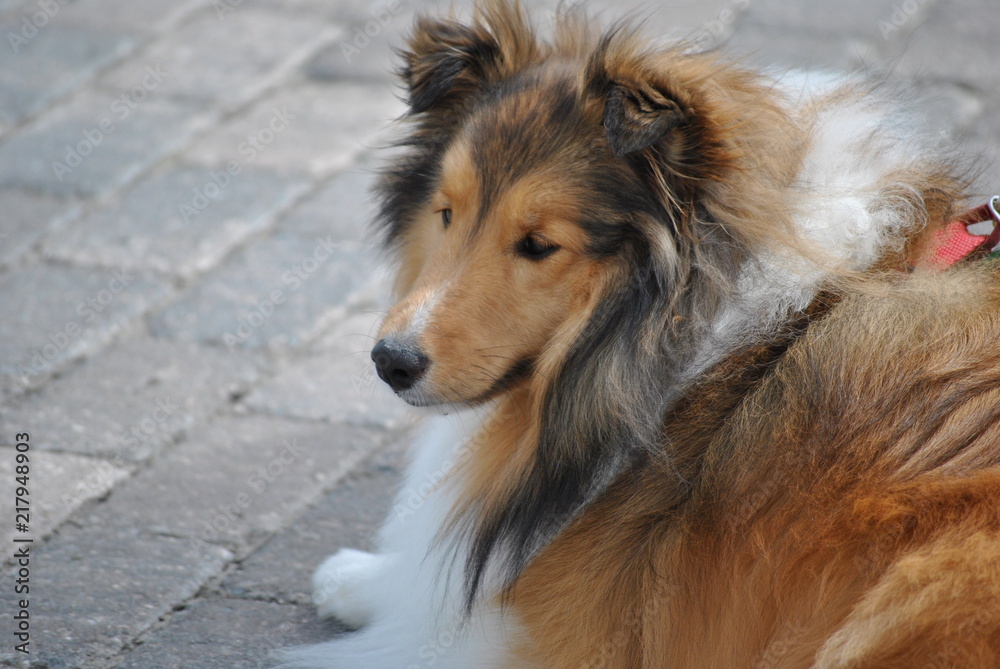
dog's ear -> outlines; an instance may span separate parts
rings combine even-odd
[[[500,46],[494,36],[480,24],[465,25],[456,21],[421,18],[417,23],[406,50],[402,52],[404,63],[401,75],[408,89],[411,113],[425,112],[451,98],[474,91],[484,84],[496,70],[502,56]]]
[[[604,35],[590,56],[586,71],[586,86],[588,93],[604,103],[602,120],[607,139],[614,154],[621,157],[642,151],[670,139],[674,130],[688,122],[692,115],[686,94],[674,85],[665,73],[649,66],[650,56],[645,52],[638,34],[626,25],[619,25]]]
[[[477,6],[472,19],[467,24],[451,19],[420,18],[403,53],[404,66],[401,74],[408,89],[411,113],[424,112],[440,106],[452,105],[485,86],[515,75],[538,61],[540,50],[527,16],[520,2],[487,1]]]
[[[686,115],[678,101],[666,90],[660,90],[650,84],[630,84],[612,83],[608,88],[603,118],[607,139],[615,155],[621,157],[650,147],[664,139],[676,128],[685,123]]]

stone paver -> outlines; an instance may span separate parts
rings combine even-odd
[[[900,19],[901,27],[886,36],[894,45],[901,46],[900,42],[905,39],[909,41],[899,60],[898,71],[901,76],[942,79],[960,83],[981,91],[988,89],[997,79],[994,57],[990,56],[988,50],[976,48],[967,51],[959,45],[984,45],[995,39],[998,17],[998,6],[988,0],[973,2],[969,0],[946,0],[927,9],[927,22],[915,27],[907,34],[906,28],[917,21],[920,14],[906,15],[906,19]]]
[[[365,285],[367,257],[360,252],[367,247],[360,242],[338,240],[332,236],[307,236],[280,232],[244,248],[216,271],[207,276],[187,295],[168,307],[152,321],[153,332],[159,336],[221,344],[232,350],[247,348],[285,348],[298,346],[311,340],[337,317],[345,313],[345,306],[354,294]]]
[[[93,351],[134,326],[138,318],[171,290],[161,277],[147,271],[132,272],[119,269],[91,271],[82,268],[46,263],[35,263],[0,276],[0,294],[4,295],[6,313],[0,324],[0,384],[8,394],[36,385],[64,367],[69,361]]]
[[[329,639],[338,629],[334,624],[321,622],[305,607],[284,605],[267,602],[209,596],[194,602],[190,607],[175,613],[167,627],[153,634],[126,657],[118,669],[176,669],[180,667],[203,669],[261,669],[274,666],[273,652],[279,649],[303,644],[316,643]]]
[[[30,659],[33,667],[66,667],[109,666],[123,647],[179,604],[191,598],[234,557],[230,552],[219,546],[194,540],[147,534],[143,528],[104,527],[88,524],[86,516],[47,544],[34,549],[30,604],[33,647]],[[12,667],[19,660],[10,643],[0,647],[0,661]],[[3,570],[4,580],[14,582],[10,570]]]
[[[12,265],[34,246],[49,232],[55,229],[76,211],[76,205],[54,197],[14,187],[1,189],[0,194],[0,202],[3,202],[2,227],[0,231],[0,268]]]
[[[63,0],[59,0],[63,5],[59,12],[59,18],[67,23],[89,27],[95,26],[104,29],[113,28],[139,34],[163,32],[174,27],[197,10],[211,6],[213,0],[176,0],[168,3],[161,0],[133,0],[127,3],[123,3],[116,0],[89,0],[85,3],[81,2],[67,3]]]
[[[305,181],[279,177],[271,171],[250,167],[244,168],[235,164],[214,170],[203,167],[188,167],[159,170],[149,175],[131,189],[116,203],[91,212],[57,235],[50,236],[44,250],[49,257],[86,264],[120,268],[150,268],[160,272],[186,278],[211,268],[248,237],[264,230],[273,222],[273,215],[288,206],[309,188]]]
[[[118,467],[130,467],[159,453],[183,432],[189,430],[236,396],[241,395],[258,380],[257,360],[247,355],[237,356],[222,350],[188,343],[150,339],[139,335],[97,355],[37,392],[12,403],[0,417],[0,434],[13,433],[28,425],[44,427],[35,437],[34,448],[104,457]]]
[[[18,123],[40,111],[53,101],[70,92],[88,79],[100,68],[116,60],[134,48],[136,40],[128,34],[107,28],[83,29],[58,20],[58,12],[53,21],[40,28],[29,22],[33,32],[20,21],[15,24],[0,25],[0,35],[5,36],[0,46],[0,117],[9,123]],[[30,72],[31,76],[25,80],[24,72]]]
[[[375,375],[368,353],[373,345],[380,311],[370,310],[346,318],[314,348],[315,354],[292,365],[246,397],[246,404],[253,410],[277,415],[326,420],[351,424],[395,428],[406,422],[407,413],[405,407]]]
[[[856,36],[864,39],[878,33],[880,20],[890,21],[896,6],[902,4],[897,0],[872,0],[868,2],[852,2],[849,7],[836,3],[788,3],[781,0],[733,0],[732,5],[743,7],[746,11],[746,20],[791,32]],[[916,9],[912,17],[914,25],[919,24],[928,3],[914,3]]]
[[[241,555],[290,522],[372,450],[379,446],[384,435],[371,430],[260,416],[226,416],[191,434],[188,439],[117,489],[106,502],[93,510],[89,522],[102,526],[127,528],[141,526],[150,532],[166,536],[189,538],[222,545]]]
[[[376,211],[373,189],[375,187],[378,167],[386,162],[393,153],[393,149],[385,149],[374,155],[365,155],[348,168],[339,171],[308,197],[303,199],[278,222],[277,228],[282,231],[308,236],[329,236],[342,241],[362,241],[371,245],[371,256],[378,256],[379,234],[369,226],[375,215]]]
[[[410,413],[373,375],[368,351],[389,298],[387,270],[365,225],[373,216],[373,170],[391,154],[392,121],[405,111],[390,60],[417,12],[442,10],[451,0],[0,0],[0,435],[0,497],[15,495],[13,434],[31,432],[32,654],[28,658],[0,645],[0,666],[99,669],[267,667],[271,649],[335,637],[344,628],[314,619],[309,578],[319,561],[340,547],[370,548],[403,468]],[[968,154],[983,156],[974,186],[984,195],[998,190],[1000,79],[996,0],[849,0],[790,3],[779,0],[682,0],[625,7],[618,0],[582,0],[589,10],[613,19],[632,9],[662,39],[685,38],[697,49],[721,44],[729,52],[775,68],[858,68],[913,87],[925,96],[916,106],[947,142],[962,141]],[[556,0],[526,0],[539,25],[550,21]],[[14,566],[6,550],[0,573],[9,583]],[[9,521],[0,532],[9,547],[14,529]],[[10,640],[12,619],[5,617],[0,636]]]
[[[131,88],[114,94],[95,90],[87,91],[66,106],[57,108],[34,124],[8,138],[0,147],[0,183],[61,195],[103,196],[133,178],[158,158],[167,155],[181,146],[206,125],[208,115],[194,105],[156,96],[156,87],[166,74],[155,70],[155,64],[146,64],[151,69],[132,83],[147,92],[141,101]]]
[[[193,162],[213,166],[224,165],[234,159],[281,171],[303,172],[319,177],[327,176],[348,166],[392,120],[405,110],[392,88],[383,84],[344,82],[337,86],[337,95],[331,95],[329,86],[306,83],[285,87],[262,99],[247,111],[204,138],[185,157]]]
[[[400,438],[362,463],[341,481],[336,488],[306,514],[280,532],[258,551],[240,563],[220,584],[219,589],[225,596],[251,598],[305,606],[311,606],[311,579],[313,571],[327,557],[344,547],[370,551],[375,549],[375,529],[389,512],[405,461],[404,452],[405,439]]]
[[[148,49],[139,61],[133,60],[125,62],[101,78],[98,83],[110,91],[127,90],[143,79],[148,63],[166,73],[158,94],[190,98],[206,104],[214,104],[227,111],[237,108],[275,83],[269,75],[284,65],[295,63],[341,33],[335,26],[317,26],[316,22],[304,17],[287,17],[279,13],[242,9],[222,21],[215,11],[201,13],[197,18],[169,34]],[[241,35],[241,40],[230,48],[217,49],[220,39],[225,33]]]

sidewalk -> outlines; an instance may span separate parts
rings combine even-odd
[[[368,355],[379,316],[387,306],[386,273],[364,228],[373,208],[366,193],[391,121],[404,110],[392,77],[390,48],[410,26],[414,12],[435,5],[423,0],[182,0],[0,0],[0,499],[6,500],[0,666],[98,669],[267,667],[272,648],[324,640],[342,631],[335,623],[317,622],[308,598],[311,571],[339,546],[368,547],[399,479],[409,415],[373,375]],[[1000,188],[996,157],[1000,155],[1000,10],[993,0],[830,0],[810,9],[777,0],[685,0],[648,12],[654,33],[691,37],[777,67],[865,68],[914,84],[927,95],[926,109],[946,140],[964,141],[970,153],[986,156],[977,186],[984,195]],[[30,545],[30,656],[15,652],[15,550]],[[15,527],[16,434],[30,434],[29,532]],[[535,17],[549,17],[554,2],[530,0]],[[601,0],[612,18],[632,7]]]

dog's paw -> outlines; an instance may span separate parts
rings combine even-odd
[[[373,589],[377,586],[387,560],[387,556],[350,549],[343,549],[326,559],[313,575],[313,601],[321,618],[335,618],[352,627],[361,627],[369,622],[374,614],[375,596]]]

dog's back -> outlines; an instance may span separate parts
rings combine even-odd
[[[668,466],[646,465],[616,486],[530,567],[518,587],[517,609],[529,628],[545,630],[533,637],[543,667],[837,668],[1000,667],[1000,317],[1000,262],[986,262],[940,274],[890,275],[866,281],[805,330],[732,355],[687,396],[668,421],[666,450],[677,450]],[[555,592],[599,593],[568,608]]]

